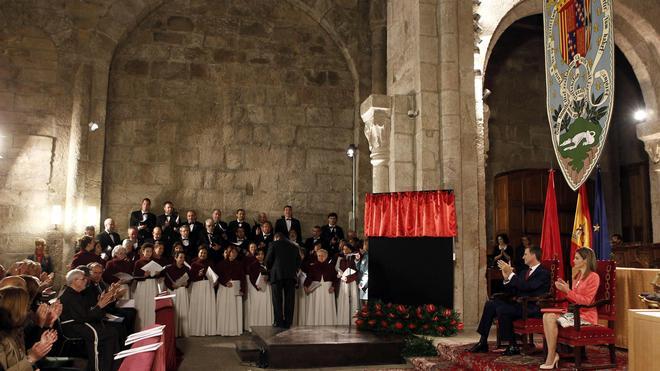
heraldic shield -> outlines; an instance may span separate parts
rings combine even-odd
[[[613,108],[614,88],[614,41],[612,20],[613,16],[612,0],[544,0],[544,21],[547,103],[547,110],[553,145],[558,162],[566,180],[570,187],[575,190],[585,181],[596,166],[605,144]]]

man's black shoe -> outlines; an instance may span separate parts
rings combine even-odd
[[[508,356],[519,355],[520,353],[520,348],[517,346],[510,346],[512,345],[508,346],[502,354],[504,356]]]
[[[488,344],[485,342],[481,342],[481,341],[477,343],[473,346],[473,347],[469,349],[469,352],[474,353],[486,353],[489,351]]]

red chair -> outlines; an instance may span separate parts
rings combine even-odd
[[[550,286],[548,294],[541,297],[522,297],[515,299],[522,304],[522,318],[513,322],[514,333],[521,336],[523,342],[522,351],[526,354],[534,353],[536,350],[533,340],[533,334],[538,333],[543,334],[543,322],[542,318],[528,318],[527,310],[528,304],[533,302],[537,303],[542,300],[551,298],[555,298],[556,290],[554,283],[558,276],[559,269],[560,269],[558,260],[554,259],[549,260],[542,260],[541,265],[550,272],[551,276],[550,281]]]
[[[591,369],[616,368],[615,337],[614,329],[615,311],[615,296],[616,266],[615,261],[598,261],[597,273],[600,275],[600,283],[594,304],[588,305],[583,305],[573,304],[569,305],[569,311],[574,313],[575,326],[565,328],[559,327],[558,338],[558,344],[565,344],[574,347],[575,365],[575,369]],[[586,367],[582,367],[582,355],[583,351],[587,345],[608,345],[610,356],[610,364]],[[607,327],[599,325],[580,326],[580,308],[592,308],[597,307],[599,320],[608,320]]]

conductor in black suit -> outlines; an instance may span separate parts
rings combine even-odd
[[[301,225],[299,220],[293,217],[292,206],[288,205],[284,207],[284,214],[281,218],[276,221],[275,230],[276,233],[281,233],[288,238],[290,229],[294,229],[297,233],[298,239],[296,242],[301,245],[302,241],[302,236]]]
[[[551,273],[540,264],[542,254],[539,246],[532,246],[525,249],[523,259],[528,268],[518,273],[513,273],[512,266],[501,259],[498,263],[504,279],[504,289],[506,294],[519,297],[529,297],[542,296],[549,293]],[[513,331],[513,321],[522,317],[522,305],[516,301],[508,300],[501,298],[495,298],[485,302],[483,313],[477,331],[481,336],[481,340],[469,350],[475,353],[488,352],[487,338],[494,319],[497,319],[502,340],[510,342],[503,355],[507,356],[519,354],[520,351],[516,344],[515,335]],[[527,316],[532,317],[540,317],[540,308],[533,302],[529,302],[527,308]]]
[[[103,250],[107,255],[109,260],[111,256],[111,250],[117,245],[121,245],[122,241],[118,233],[115,232],[115,224],[113,219],[107,218],[104,222],[104,231],[100,233],[96,236],[96,240],[98,240]]]
[[[279,232],[274,235],[274,240],[269,247],[266,259],[266,265],[269,272],[269,279],[271,283],[272,291],[272,299],[274,310],[274,327],[289,328],[293,322],[293,318],[295,301],[295,289],[297,272],[301,264],[301,259],[298,248],[286,239],[282,233]]]

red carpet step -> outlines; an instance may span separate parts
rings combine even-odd
[[[531,356],[520,355],[507,357],[495,352],[473,354],[467,351],[472,345],[450,345],[438,344],[438,357],[414,358],[410,360],[417,370],[450,370],[509,371],[538,370],[538,366],[544,361],[542,353]],[[606,347],[591,347],[587,348],[588,360],[582,365],[603,364],[609,363],[609,353]],[[617,350],[617,370],[627,370],[627,352]],[[572,369],[574,365],[570,360],[561,360],[560,365],[561,369],[566,370]],[[495,349],[492,343],[490,349]]]

